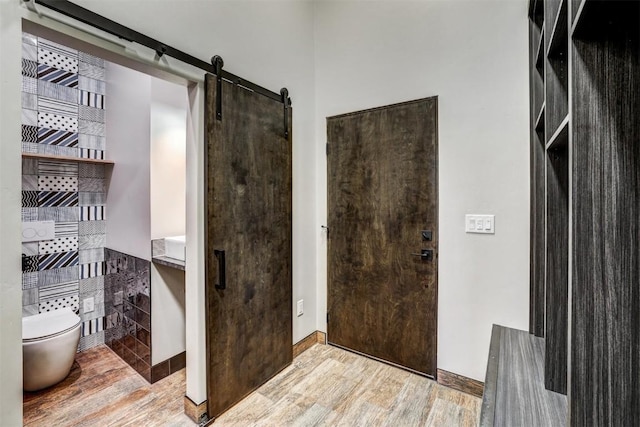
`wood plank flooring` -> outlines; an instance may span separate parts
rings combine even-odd
[[[481,399],[444,387],[431,380],[331,346],[315,345],[295,359],[290,366],[215,421],[212,426],[452,426],[475,426],[478,422]],[[150,385],[106,347],[102,346],[78,354],[71,375],[62,383],[40,393],[24,393],[24,420],[26,426],[189,426],[195,425],[183,414],[183,398],[185,390],[185,370],[180,371],[154,384]]]

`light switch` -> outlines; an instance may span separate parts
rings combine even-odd
[[[53,240],[55,237],[55,225],[54,221],[35,221],[31,222],[22,222],[22,242],[35,242],[49,240]]]
[[[495,215],[486,215],[466,214],[465,217],[465,230],[467,233],[486,234],[495,234]]]

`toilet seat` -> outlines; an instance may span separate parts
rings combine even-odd
[[[79,325],[81,320],[79,316],[69,308],[61,309],[43,313],[23,318],[22,321],[22,339],[23,343],[37,341],[55,337],[63,334],[75,329]]]

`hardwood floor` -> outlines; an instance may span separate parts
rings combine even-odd
[[[469,426],[477,426],[481,402],[479,398],[447,388],[420,376],[327,345],[315,345],[295,359],[291,365],[216,420],[212,426]],[[183,414],[183,398],[185,390],[185,370],[180,371],[154,384],[150,385],[106,347],[102,346],[78,354],[71,376],[62,383],[40,393],[24,393],[24,426],[191,426],[195,425]]]

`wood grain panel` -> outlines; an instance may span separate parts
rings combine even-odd
[[[607,5],[631,7],[619,16],[602,13],[590,16],[596,20],[585,26],[580,38],[573,41],[572,117],[573,145],[573,259],[571,345],[571,425],[636,425],[640,417],[640,295],[640,224],[640,96],[640,47],[638,31],[638,2],[600,2],[601,7]]]
[[[327,122],[329,150],[328,163],[328,216],[330,231],[328,246],[328,338],[329,342],[432,376],[436,375],[438,208],[437,187],[437,97],[425,99],[329,118]],[[412,255],[423,249],[433,249],[433,260],[428,261]],[[432,230],[432,241],[423,241],[421,230]]]
[[[291,142],[284,137],[284,110],[282,104],[227,82],[222,85],[222,120],[216,120],[216,81],[214,76],[207,75],[206,120],[207,221],[206,294],[208,412],[210,417],[216,417],[292,362],[291,206]],[[226,263],[226,290],[214,288],[221,274],[213,250],[224,250]]]
[[[545,361],[544,368],[546,389],[565,394],[567,390],[568,319],[568,278],[569,224],[569,173],[568,136],[567,132],[562,132],[562,141],[558,141],[554,149],[547,152],[546,205],[546,240],[547,244],[546,263],[546,297],[545,352]]]
[[[483,397],[483,382],[441,369],[438,369],[438,383],[456,390],[478,397]]]
[[[567,397],[545,389],[544,384],[544,339],[532,336],[525,331],[502,327],[493,330],[493,334],[500,333],[500,340],[492,340],[491,354],[499,353],[497,366],[498,370],[496,380],[495,407],[493,413],[493,424],[484,424],[492,417],[484,416],[485,410],[489,416],[492,408],[483,406],[483,413],[481,426],[562,426],[566,425],[567,413]],[[493,386],[487,382],[484,386],[490,390]],[[492,347],[499,342],[499,351]]]

